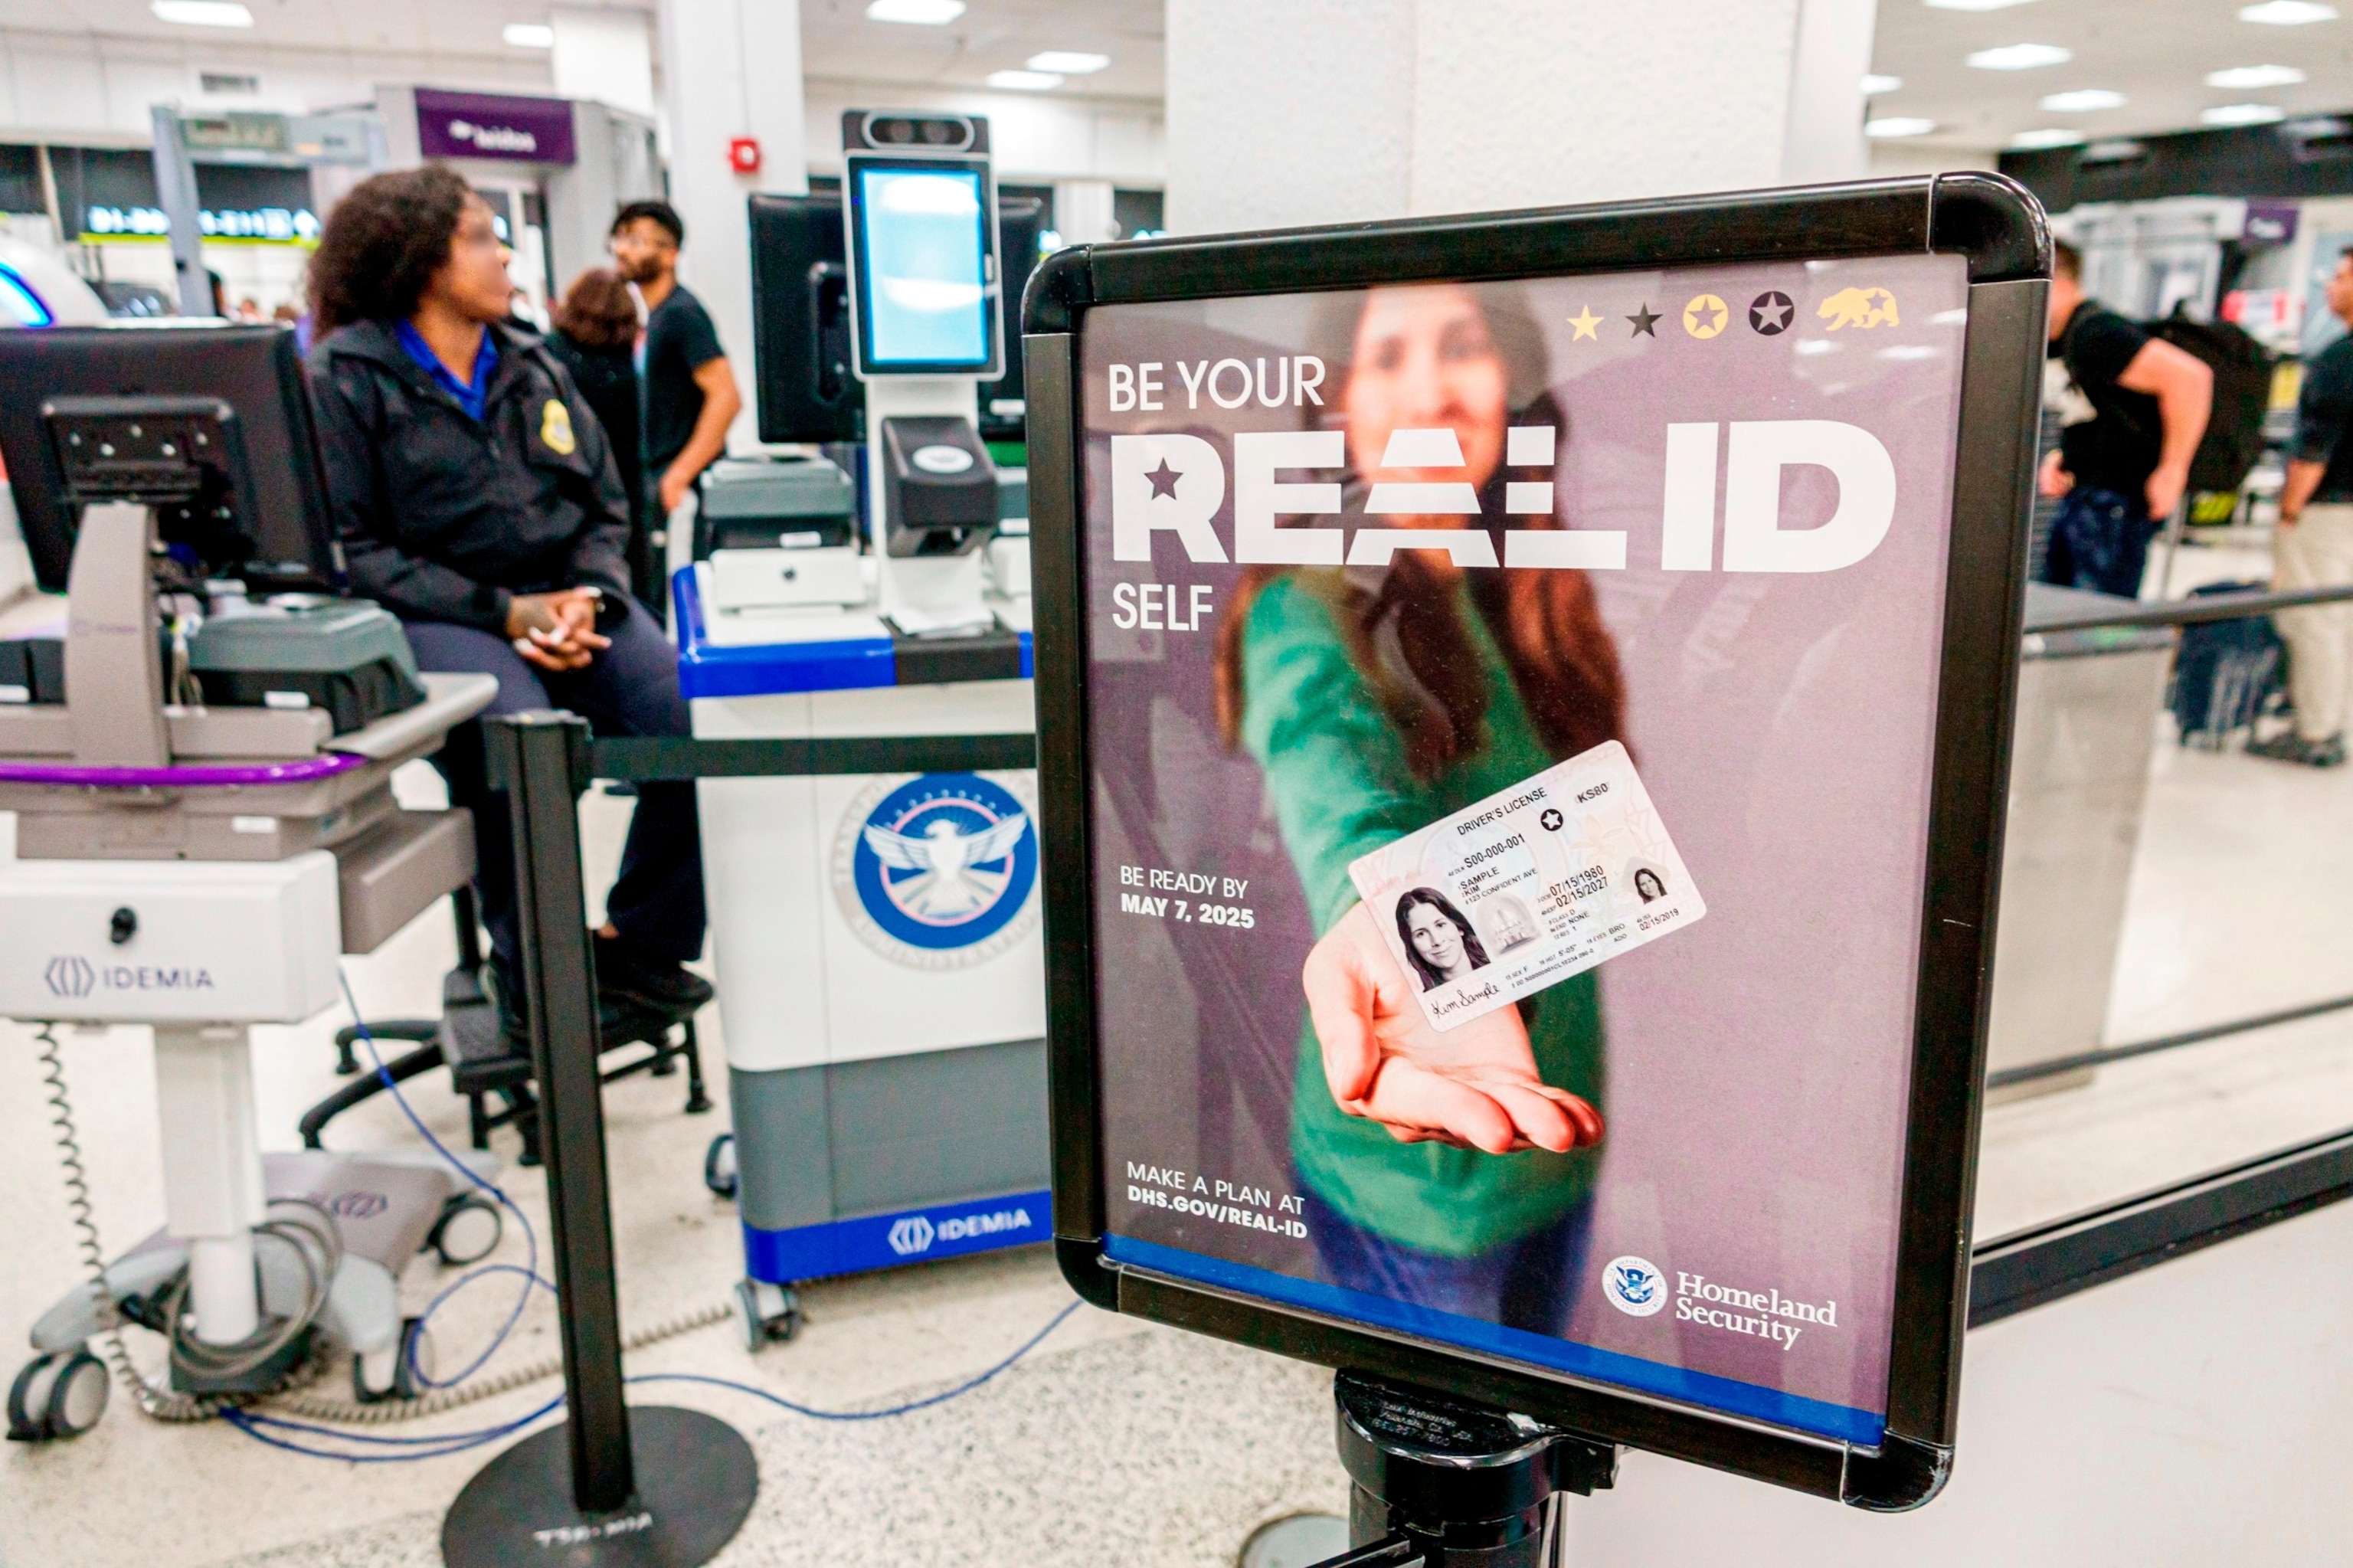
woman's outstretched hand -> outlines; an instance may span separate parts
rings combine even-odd
[[[1499,1154],[1536,1148],[1559,1152],[1600,1141],[1604,1129],[1601,1116],[1588,1101],[1542,1083],[1518,1009],[1506,1006],[1440,1033],[1429,1023],[1405,974],[1380,939],[1367,906],[1358,904],[1313,948],[1303,971],[1303,983],[1331,1093],[1342,1110],[1377,1121],[1402,1142],[1435,1139]]]

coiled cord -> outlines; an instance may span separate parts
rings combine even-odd
[[[366,1404],[319,1394],[299,1393],[272,1398],[269,1411],[352,1425],[386,1425],[438,1414],[561,1374],[561,1356],[551,1355],[455,1386],[434,1388],[417,1398]],[[730,1319],[735,1310],[723,1301],[698,1308],[624,1335],[624,1350],[634,1351]]]
[[[211,1419],[226,1400],[200,1398],[153,1384],[133,1366],[124,1343],[106,1274],[103,1245],[98,1230],[62,1064],[61,1046],[53,1022],[41,1022],[36,1030],[39,1059],[68,1195],[68,1205],[90,1280],[90,1292],[106,1327],[100,1347],[111,1370],[144,1414],[166,1423],[192,1423]]]
[[[204,1341],[190,1332],[185,1309],[191,1283],[184,1267],[164,1295],[161,1316],[169,1328],[173,1365],[194,1377],[216,1380],[233,1378],[258,1371],[295,1343],[323,1310],[343,1252],[341,1235],[325,1209],[306,1198],[270,1199],[268,1217],[253,1230],[257,1241],[275,1241],[290,1249],[304,1277],[301,1307],[287,1316],[265,1319],[253,1333],[240,1340],[224,1344]]]

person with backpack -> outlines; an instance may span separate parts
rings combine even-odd
[[[2303,384],[2274,546],[2274,591],[2353,586],[2353,337],[2340,337],[2308,364]],[[2344,732],[2349,681],[2353,681],[2353,606],[2333,604],[2279,612],[2273,618],[2289,652],[2289,686],[2295,721],[2291,729],[2248,746],[2257,755],[2315,767],[2337,767],[2346,760]],[[2353,250],[2340,255],[2324,293],[2330,312],[2353,326]]]
[[[2062,241],[2055,244],[2048,316],[2049,354],[2064,384],[2052,387],[2063,427],[2061,447],[2046,455],[2039,477],[2043,495],[2059,500],[2041,580],[2055,585],[2137,599],[2150,539],[2182,500],[2210,418],[2214,376],[2204,361],[2089,299],[2082,286],[2082,252]]]

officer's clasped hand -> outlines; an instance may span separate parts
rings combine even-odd
[[[506,630],[517,653],[533,665],[554,672],[577,671],[590,663],[596,652],[610,646],[610,639],[596,630],[601,595],[595,588],[577,588],[552,593],[520,595],[511,599]]]

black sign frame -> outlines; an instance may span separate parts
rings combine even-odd
[[[1538,1417],[1597,1439],[1636,1446],[1877,1510],[1915,1508],[1940,1490],[1953,1461],[1977,1149],[2052,249],[2043,210],[2021,186],[1997,175],[1968,174],[1522,212],[1069,248],[1041,263],[1024,297],[1055,1241],[1064,1277],[1093,1304],[1319,1363],[1404,1381]],[[1090,825],[1082,398],[1077,347],[1095,305],[1360,288],[1405,281],[1481,281],[1651,269],[1925,252],[1962,256],[1969,285],[1937,704],[1884,1437],[1877,1449],[1853,1447],[1630,1395],[1113,1262],[1103,1253],[1107,1211],[1096,1025],[1093,853]]]

